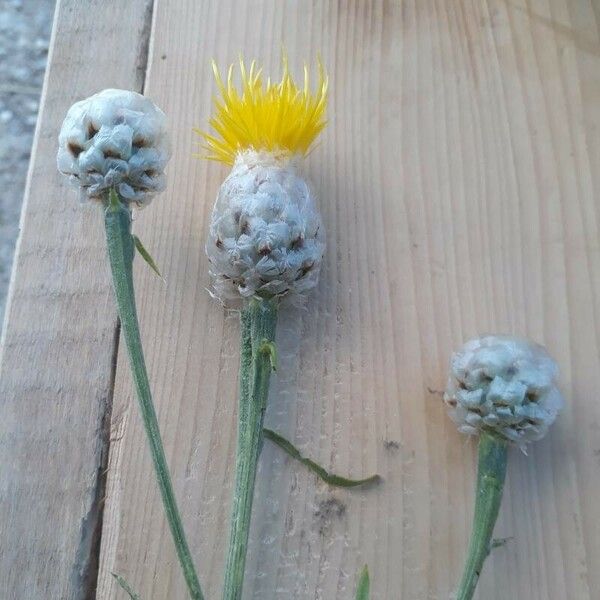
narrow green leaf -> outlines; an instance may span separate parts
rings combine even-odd
[[[164,280],[154,260],[147,250],[146,250],[138,236],[133,234],[134,243],[137,250],[144,260],[150,267],[160,278]]]
[[[277,369],[278,358],[277,349],[275,343],[267,340],[263,340],[258,350],[263,353],[268,354],[270,362],[271,370],[275,372]]]
[[[140,596],[136,593],[133,590],[126,580],[121,576],[111,571],[111,574],[115,579],[120,587],[128,594],[131,600],[140,600]]]
[[[111,188],[109,192],[109,208],[112,210],[117,210],[120,206],[120,202],[119,197],[115,189]]]
[[[273,442],[291,457],[303,464],[328,484],[339,487],[348,488],[380,482],[381,478],[378,474],[362,479],[349,479],[329,472],[312,460],[303,456],[293,444],[283,437],[270,429],[264,428],[263,431],[265,438]]]
[[[370,590],[370,579],[367,565],[365,565],[362,570],[360,575],[356,593],[356,600],[369,600]]]

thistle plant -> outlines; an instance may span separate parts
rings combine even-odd
[[[206,249],[209,260],[213,295],[227,306],[240,308],[241,330],[240,391],[235,479],[230,533],[223,596],[227,600],[237,600],[241,598],[257,464],[263,440],[263,425],[271,372],[277,365],[275,334],[279,306],[284,301],[300,303],[316,284],[325,247],[324,232],[311,189],[300,170],[302,159],[325,124],[327,78],[321,66],[316,91],[311,91],[307,67],[302,89],[292,79],[285,59],[280,83],[263,82],[261,72],[253,61],[249,68],[240,60],[241,92],[233,84],[233,65],[229,70],[227,82],[223,82],[217,68],[213,66],[221,97],[216,103],[215,115],[209,120],[215,135],[202,132],[210,158],[232,166],[232,170],[220,188],[212,215]]]
[[[131,208],[146,206],[153,196],[164,188],[164,170],[170,155],[165,114],[143,95],[129,91],[108,89],[73,105],[67,113],[59,136],[58,167],[80,191],[81,197],[97,202],[103,210],[108,253],[118,311],[140,409],[150,448],[155,471],[165,511],[190,596],[194,600],[202,600],[203,596],[185,535],[174,494],[164,451],[145,364],[137,316],[132,269],[136,247],[144,259],[156,270],[155,265],[139,241],[131,232]]]
[[[515,445],[524,450],[529,442],[541,439],[555,419],[563,404],[562,396],[555,383],[558,371],[556,364],[542,346],[508,336],[485,336],[468,342],[452,357],[449,381],[444,397],[450,415],[462,433],[479,436],[478,467],[474,521],[466,562],[456,598],[460,600],[470,600],[473,596],[485,560],[491,549],[492,535],[499,511],[505,479],[509,445]]]

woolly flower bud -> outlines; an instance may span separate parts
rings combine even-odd
[[[460,432],[476,435],[481,430],[492,431],[523,447],[528,442],[542,439],[564,403],[555,382],[558,370],[555,362],[540,345],[508,336],[487,336],[469,341],[451,359],[451,373],[444,399],[449,408],[450,417],[457,423]]]
[[[214,293],[224,304],[227,300],[257,296],[265,298],[288,296],[298,301],[304,293],[316,286],[325,246],[323,228],[308,185],[298,172],[296,160],[279,158],[271,152],[248,150],[238,154],[231,172],[220,188],[213,212],[206,249],[209,260]]]
[[[84,198],[102,200],[110,188],[115,188],[122,200],[140,205],[148,204],[152,197],[164,189],[165,185],[164,169],[170,157],[165,115],[153,102],[138,93],[123,90],[108,89],[74,104],[68,111],[59,135],[58,168],[61,173],[68,175],[72,184],[82,190]]]

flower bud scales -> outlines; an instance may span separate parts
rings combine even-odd
[[[271,153],[249,150],[238,155],[232,171],[221,186],[213,211],[206,250],[209,258],[214,294],[225,303],[238,298],[286,296],[298,300],[317,284],[321,262],[325,247],[323,228],[309,187],[298,171],[297,160],[280,160]]]
[[[68,175],[71,183],[82,190],[84,198],[103,200],[110,188],[115,188],[123,201],[141,206],[146,204],[165,187],[164,170],[170,156],[165,115],[151,100],[135,92],[115,89],[107,89],[75,104],[68,111],[59,135],[58,168],[61,173]]]
[[[557,365],[542,347],[524,340],[507,336],[485,336],[468,342],[452,357],[450,377],[444,399],[449,409],[449,413],[462,433],[477,434],[482,430],[491,431],[523,447],[528,442],[541,439],[555,419],[563,404],[562,396],[556,385]]]

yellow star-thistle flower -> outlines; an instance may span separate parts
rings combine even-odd
[[[319,62],[319,78],[316,91],[310,92],[308,66],[304,67],[304,88],[297,86],[290,74],[287,60],[284,56],[282,77],[280,83],[272,83],[269,77],[263,86],[262,72],[253,60],[248,71],[243,61],[240,57],[241,93],[233,84],[233,64],[229,68],[226,85],[223,81],[216,65],[213,60],[213,70],[221,95],[221,99],[215,99],[215,115],[208,121],[217,134],[213,135],[197,129],[193,130],[206,140],[207,158],[233,165],[237,154],[247,149],[266,150],[278,155],[307,154],[311,145],[326,124],[325,117],[328,81],[323,65]]]

